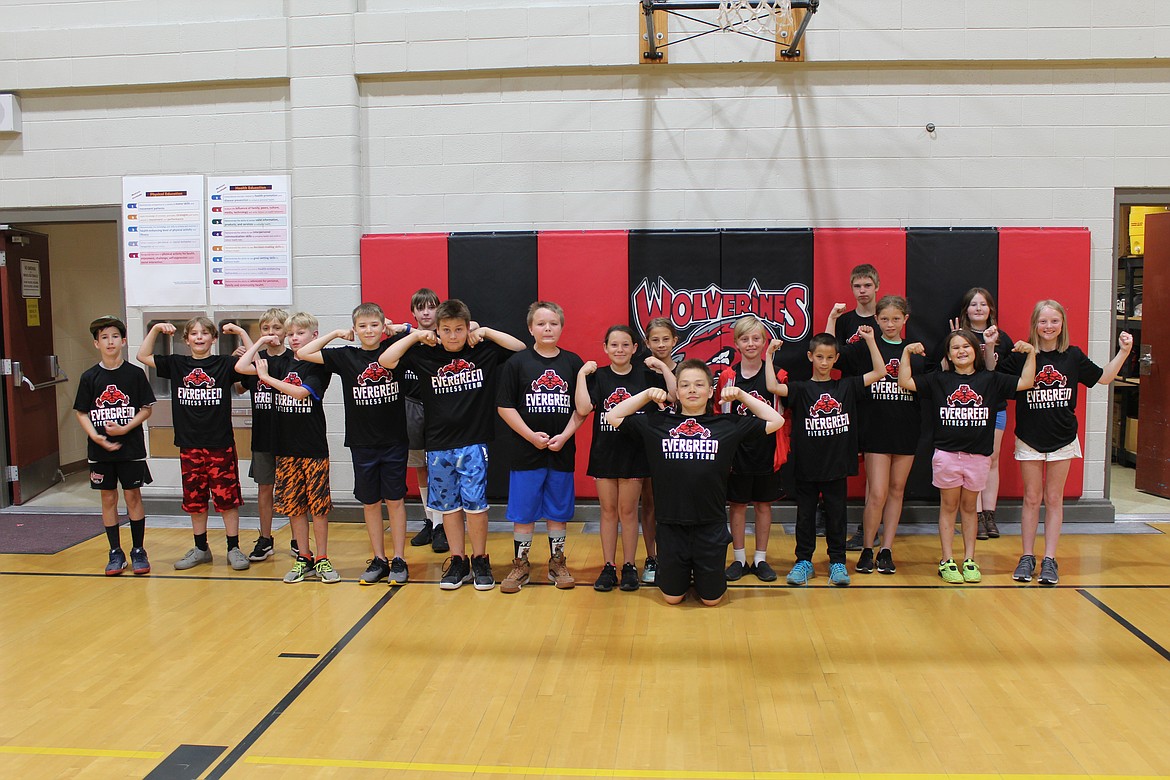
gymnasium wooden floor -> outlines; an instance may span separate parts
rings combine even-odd
[[[1170,524],[1149,535],[1064,536],[1061,585],[1053,590],[1011,583],[1019,537],[980,542],[983,584],[948,587],[935,576],[936,537],[908,536],[897,547],[898,574],[857,576],[849,589],[829,587],[821,550],[812,587],[794,590],[781,584],[791,559],[792,537],[774,537],[771,550],[782,581],[769,587],[746,577],[719,608],[666,607],[654,591],[595,593],[590,586],[600,567],[598,538],[575,531],[569,538],[569,562],[582,584],[567,593],[535,583],[516,595],[438,590],[441,557],[411,549],[412,583],[397,589],[355,584],[368,553],[360,525],[334,525],[331,556],[347,580],[337,585],[280,583],[291,561],[285,554],[242,573],[231,572],[215,539],[215,565],[177,573],[170,566],[191,544],[185,531],[150,529],[147,539],[155,574],[104,578],[105,546],[101,536],[53,556],[0,555],[0,776],[14,778],[489,778],[936,778],[1170,777]],[[500,579],[511,556],[510,536],[494,533],[490,550]],[[288,529],[278,534],[278,551],[287,549]]]

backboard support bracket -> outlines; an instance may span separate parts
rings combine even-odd
[[[646,64],[662,64],[668,62],[667,47],[698,38],[714,32],[727,31],[765,41],[761,36],[733,27],[724,28],[708,19],[691,15],[687,11],[719,11],[720,0],[639,0],[641,17],[640,28],[640,62]],[[804,61],[804,54],[801,45],[812,16],[819,8],[820,0],[791,0],[792,14],[790,23],[779,25],[776,31],[776,61]],[[703,25],[708,28],[673,41],[669,40],[668,18],[672,15]]]

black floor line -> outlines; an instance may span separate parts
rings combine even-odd
[[[1077,592],[1122,626],[1165,659],[1170,661],[1170,652],[1112,609],[1083,589],[1077,589]]]
[[[320,657],[320,654],[316,653],[303,653],[287,652],[278,654],[278,658],[309,659],[315,659]]]
[[[398,589],[388,589],[384,594],[313,667],[259,722],[227,755],[206,777],[210,780],[223,777],[293,703],[372,619],[393,597]]]

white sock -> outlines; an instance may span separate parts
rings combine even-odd
[[[443,526],[444,520],[444,514],[436,510],[431,510],[432,514],[432,522],[434,527],[437,528]]]
[[[432,514],[433,510],[430,509],[428,505],[428,488],[424,486],[419,488],[420,492],[420,496],[424,510],[424,515],[428,520],[432,519]]]
[[[742,564],[746,564],[746,552],[745,548],[741,548],[737,549],[733,548],[733,554],[734,560],[739,562]]]
[[[758,564],[766,560],[766,550],[758,550],[758,549],[754,551],[753,561],[753,565]]]

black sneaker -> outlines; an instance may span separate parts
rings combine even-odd
[[[616,567],[612,564],[606,563],[603,568],[593,587],[596,591],[605,592],[612,591],[618,584],[618,579]]]
[[[735,560],[725,569],[725,580],[731,582],[737,581],[742,578],[747,571],[746,565],[742,562]]]
[[[638,590],[640,586],[639,575],[636,566],[630,563],[625,563],[622,568],[620,586],[620,590],[629,592]]]
[[[1050,557],[1044,557],[1041,562],[1041,573],[1038,580],[1039,584],[1045,586],[1056,586],[1059,582],[1058,566],[1055,559]]]
[[[390,572],[390,565],[387,560],[375,557],[369,561],[369,565],[365,571],[359,578],[359,584],[364,585],[372,585],[382,580],[387,578]]]
[[[864,539],[863,528],[859,525],[856,531],[846,542],[846,551],[861,551],[864,547]]]
[[[471,561],[471,567],[473,575],[473,585],[476,590],[485,591],[493,589],[496,584],[491,568],[489,556],[485,554],[481,556],[472,556]]]
[[[855,572],[859,574],[871,574],[874,570],[874,556],[872,548],[863,548],[855,566]]]
[[[390,563],[388,578],[389,585],[394,586],[405,584],[409,578],[408,566],[405,560],[401,558],[395,557]]]
[[[104,571],[106,576],[115,576],[120,575],[127,566],[127,562],[125,554],[121,548],[109,551],[109,561]]]
[[[892,551],[888,548],[880,548],[876,557],[876,565],[877,571],[881,574],[892,575],[897,571],[892,556]]]
[[[248,556],[248,560],[257,562],[265,560],[274,555],[274,539],[261,536],[256,540],[253,551]]]
[[[765,561],[761,561],[751,566],[751,571],[761,582],[773,582],[779,577],[772,567]]]
[[[141,547],[132,548],[130,555],[131,567],[134,575],[144,575],[150,573],[151,569],[149,561],[145,549]]]
[[[432,543],[433,533],[434,528],[432,522],[429,518],[424,520],[424,524],[422,528],[410,541],[411,546],[417,547],[427,545]]]
[[[300,556],[300,552],[295,537],[290,540],[290,554],[294,559]]]
[[[431,546],[434,553],[445,553],[450,550],[450,546],[448,542],[444,525],[439,525],[434,528],[431,540]]]
[[[440,582],[440,588],[444,590],[452,590],[460,588],[463,584],[472,581],[469,559],[465,556],[452,556],[448,561]]]

